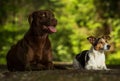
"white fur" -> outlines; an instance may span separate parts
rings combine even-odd
[[[88,52],[89,59],[85,64],[85,69],[89,70],[93,69],[91,70],[107,70],[107,68],[105,62],[105,57],[104,50],[102,51],[97,51],[93,49],[93,46]],[[78,59],[74,59],[73,63],[73,67],[76,69],[81,69],[80,63],[76,60]]]
[[[105,62],[105,56],[104,51],[99,52],[101,51],[97,51],[92,48],[90,49],[92,50],[90,50],[88,55],[90,58],[88,62],[86,64],[85,69],[90,70],[88,69],[100,70],[107,69]]]

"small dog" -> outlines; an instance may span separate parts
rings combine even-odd
[[[95,38],[94,36],[90,36],[87,38],[92,45],[93,46],[89,49],[91,50],[86,50],[81,52],[80,54],[76,55],[75,59],[73,61],[73,67],[76,69],[80,69],[95,70],[107,70],[107,68],[105,62],[105,56],[104,51],[111,49],[110,48],[110,46],[107,41],[111,38],[108,36],[103,36],[99,38]]]
[[[48,10],[38,10],[40,11],[36,11],[31,14],[28,19],[30,25],[30,29],[28,31],[25,35],[24,38],[19,41],[18,42],[16,45],[12,46],[12,47],[8,52],[6,57],[7,61],[7,66],[9,71],[17,71],[34,70],[40,70],[49,69],[53,69],[52,56],[52,50],[50,41],[48,37],[48,34],[52,34],[52,33],[56,32],[56,30],[55,28],[57,24],[57,21],[52,12]]]

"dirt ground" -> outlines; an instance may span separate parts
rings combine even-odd
[[[17,72],[11,72],[7,71],[6,66],[1,66],[0,69],[0,81],[120,81],[120,66],[115,66],[116,65],[112,66],[107,66],[112,70],[103,70],[99,71],[91,70],[87,71],[89,70],[75,70],[69,67],[72,67],[70,66],[66,66],[67,68],[68,69],[60,68],[53,70],[37,71],[33,71]]]

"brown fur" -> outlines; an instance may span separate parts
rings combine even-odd
[[[48,38],[48,34],[50,34],[56,32],[54,28],[57,24],[57,20],[54,18],[54,14],[51,11],[47,10],[39,10],[41,11],[36,11],[32,13],[29,17],[30,28],[26,34],[25,34],[24,38],[19,41],[18,42],[16,45],[12,46],[8,53],[6,59],[7,57],[7,64],[8,70],[13,71],[17,71],[34,70],[38,70],[49,69],[53,69],[52,57],[52,53],[51,44]],[[52,25],[52,29],[51,27]]]
[[[103,36],[99,38],[95,38],[94,36],[90,36],[87,38],[92,45],[93,45],[94,49],[98,51],[102,49],[103,47],[104,49],[104,46],[108,41],[109,40],[111,39],[110,36]],[[96,43],[97,43],[97,44],[96,45]]]

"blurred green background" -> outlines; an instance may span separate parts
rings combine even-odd
[[[49,36],[51,41],[52,45],[54,60],[54,61],[67,62],[71,62],[75,55],[82,51],[82,50],[89,49],[91,45],[90,44],[87,40],[86,38],[91,35],[93,35],[97,37],[104,35],[110,35],[112,39],[111,38],[110,42],[112,46],[109,52],[106,53],[106,59],[107,57],[106,63],[109,64],[120,64],[120,0],[1,0],[0,3],[0,64],[6,64],[6,60],[5,58],[8,51],[12,45],[22,38],[29,28],[28,19],[29,14],[33,12],[34,11],[42,9],[48,9],[53,11],[58,21],[57,30],[57,32]]]

